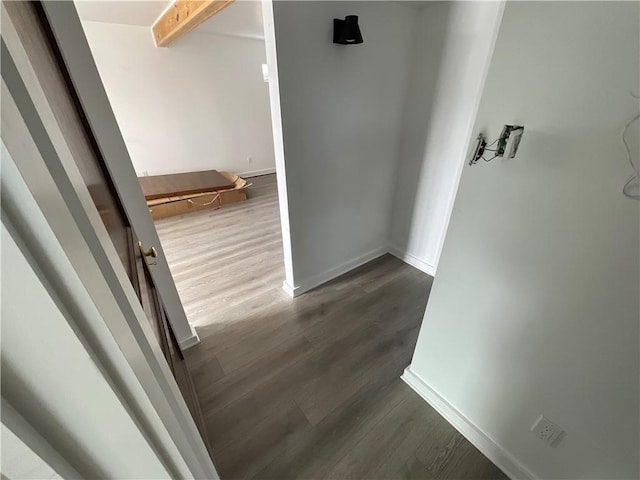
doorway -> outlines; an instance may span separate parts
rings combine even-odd
[[[238,1],[231,4],[167,48],[156,47],[149,33],[152,26],[172,2],[80,2],[76,5],[86,37],[131,158],[136,176],[146,180],[160,176],[215,170],[246,182],[246,200],[227,204],[225,196],[195,197],[183,202],[185,209],[177,214],[155,216],[160,209],[147,198],[161,245],[161,254],[166,260],[190,326],[198,332],[179,340],[183,348],[196,344],[202,332],[209,333],[233,320],[237,308],[258,292],[268,289],[273,296],[282,296],[281,282],[287,278],[286,255],[282,231],[287,215],[282,215],[285,183],[277,178],[276,170],[285,168],[282,160],[277,169],[273,127],[280,117],[273,115],[273,75],[268,66],[263,4],[259,1]]]

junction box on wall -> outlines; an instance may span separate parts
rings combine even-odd
[[[481,132],[478,136],[473,154],[468,165],[473,165],[482,159],[488,162],[498,157],[509,158],[514,158],[517,152],[524,130],[524,126],[516,125],[505,125],[498,139],[488,145],[485,137]],[[483,156],[486,151],[495,153],[492,157],[488,159]],[[497,144],[495,149],[488,148],[495,144]]]

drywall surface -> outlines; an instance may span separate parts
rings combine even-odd
[[[43,284],[3,223],[2,228],[2,284],[3,288],[2,317],[2,396],[25,416],[37,431],[85,478],[172,478],[135,423],[122,400],[94,362],[90,354],[72,329],[64,312],[50,294],[50,286]]]
[[[150,175],[214,169],[247,175],[273,173],[275,166],[269,105],[268,84],[263,81],[262,64],[266,63],[264,40],[206,33],[192,32],[169,48],[155,48],[149,27],[89,21],[82,22],[93,55],[138,176],[146,172]]]
[[[4,423],[6,412],[3,415],[3,422],[0,427],[0,439],[2,443],[2,451],[0,452],[2,463],[2,475],[6,478],[10,479],[19,478],[38,478],[52,480],[62,480],[64,477],[57,473],[55,469],[45,461],[19,437],[12,432]],[[3,402],[3,411],[6,409],[5,405]],[[73,472],[79,477],[79,473]]]
[[[289,217],[289,197],[287,188],[282,129],[282,122],[280,100],[280,91],[273,8],[273,1],[265,0],[261,4],[261,8],[263,19],[262,23],[265,36],[265,46],[267,59],[269,82],[269,94],[272,123],[273,139],[276,168],[278,198],[282,235],[282,241],[285,278],[283,282],[283,288],[294,285]],[[290,295],[293,295],[293,291],[289,291]]]
[[[328,272],[338,272],[386,249],[387,235],[398,151],[404,95],[407,81],[413,9],[390,2],[288,2],[273,3],[287,184],[294,279],[297,287],[313,278],[329,278]],[[332,43],[333,19],[359,14],[364,44],[344,46]]]
[[[522,123],[527,127],[516,159],[465,166],[439,266],[410,370],[538,478],[638,478],[638,472],[640,275],[640,204],[624,197],[620,189],[630,174],[620,139],[621,128],[638,110],[638,102],[628,94],[639,86],[639,4],[634,2],[508,2],[505,11],[473,134],[483,131],[494,138],[505,123]],[[528,430],[541,413],[565,429],[568,434],[556,448],[550,448]],[[638,126],[630,136],[636,161],[638,157]]]
[[[390,233],[390,244],[394,253],[430,274],[435,272],[458,185],[469,136],[472,128],[495,37],[493,33],[502,13],[502,2],[462,2],[430,2],[416,14],[410,76],[403,127],[403,132]]]

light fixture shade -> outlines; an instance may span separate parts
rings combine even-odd
[[[359,44],[363,43],[363,39],[358,24],[358,16],[354,15],[348,15],[344,20],[334,19],[334,26],[333,43],[346,45]]]

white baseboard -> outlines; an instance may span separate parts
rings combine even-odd
[[[331,269],[298,282],[297,286],[291,286],[284,281],[283,288],[290,296],[295,297],[300,295],[329,281],[334,279],[384,254],[388,253],[387,247],[380,247],[349,261],[335,267]]]
[[[410,265],[418,269],[431,276],[435,276],[436,269],[435,266],[428,263],[408,253],[407,252],[392,245],[388,246],[388,252],[392,255]]]
[[[285,292],[292,298],[296,296],[296,288],[291,285],[285,280],[282,287]]]
[[[535,480],[535,476],[502,447],[495,442],[411,370],[411,365],[405,369],[401,378],[408,385],[441,415],[455,428],[510,478],[516,479]]]
[[[276,171],[275,167],[271,168],[251,171],[245,172],[237,173],[237,175],[243,178],[247,178],[252,177],[276,173]]]
[[[303,280],[296,285],[292,285],[285,280],[282,287],[285,292],[293,298],[321,285],[384,254],[389,253],[408,264],[418,269],[431,276],[435,276],[435,266],[423,261],[412,255],[402,251],[396,247],[390,245],[386,247],[380,247],[331,269]]]
[[[183,351],[200,343],[200,340],[198,335],[192,327],[192,335],[183,340],[178,342],[181,349]]]

